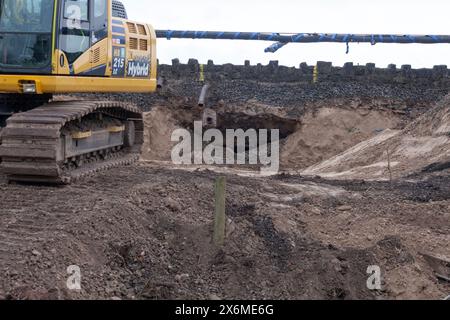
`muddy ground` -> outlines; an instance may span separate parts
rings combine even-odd
[[[213,185],[215,173],[211,171],[180,171],[143,163],[135,166],[118,168],[67,187],[29,186],[0,184],[1,196],[0,262],[2,295],[7,298],[38,298],[91,299],[103,298],[140,299],[353,299],[401,298],[439,299],[447,296],[450,285],[438,281],[419,253],[424,252],[439,255],[449,255],[450,175],[429,182],[428,188],[443,191],[438,195],[424,195],[422,188],[413,183],[404,182],[394,186],[384,183],[349,181],[328,181],[283,175],[267,178],[254,178],[228,174],[227,205],[228,222],[226,244],[221,250],[212,246]],[[71,265],[79,265],[82,272],[82,292],[66,290],[66,268]],[[366,288],[367,268],[371,265],[379,265],[383,273],[383,290],[371,291]]]
[[[154,108],[146,117],[146,140],[142,161],[132,166],[119,167],[64,187],[10,184],[0,175],[0,298],[13,299],[442,299],[450,293],[450,283],[438,279],[422,253],[450,258],[450,170],[444,166],[429,167],[386,182],[386,171],[381,179],[338,179],[320,177],[320,170],[311,175],[301,174],[305,169],[335,156],[387,130],[403,130],[414,118],[381,108],[354,106],[341,101],[338,109],[326,102],[301,115],[293,115],[285,110],[252,103],[245,106],[220,106],[219,115],[229,114],[223,128],[257,119],[262,127],[272,126],[286,129],[281,146],[282,173],[265,178],[239,167],[175,167],[168,161],[170,146],[168,135],[174,128],[185,127],[200,115],[195,108]],[[225,246],[217,249],[212,242],[214,181],[219,174],[227,177],[227,221]],[[67,290],[68,266],[77,265],[81,270],[81,291]],[[368,266],[381,267],[382,290],[367,289]]]

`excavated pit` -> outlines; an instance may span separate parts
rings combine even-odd
[[[172,133],[177,129],[187,129],[194,138],[194,121],[202,121],[203,109],[198,108],[186,109],[182,109],[162,107],[156,107],[145,115],[145,122],[146,126],[144,147],[143,148],[143,160],[149,160],[170,161],[172,147],[178,142],[171,142]],[[298,129],[299,124],[298,120],[285,117],[273,114],[249,114],[240,111],[216,110],[216,122],[214,126],[206,125],[203,128],[203,132],[212,128],[219,130],[225,138],[228,130],[236,130],[241,129],[246,132],[251,129],[256,130],[258,132],[263,129],[268,130],[268,144],[272,142],[271,130],[278,129],[280,141],[284,141]],[[248,140],[244,150],[249,151]],[[224,150],[226,150],[226,139],[224,139]]]
[[[280,149],[280,159],[282,170],[300,170],[332,157],[363,141],[373,137],[384,131],[402,128],[405,117],[390,110],[372,110],[369,105],[367,108],[354,109],[347,107],[329,105],[323,103],[317,105],[309,111],[297,116],[290,115],[288,109],[265,106],[243,105],[224,106],[212,109],[216,115],[216,124],[214,128],[220,130],[225,138],[227,130],[234,130],[241,129],[245,131],[253,129],[258,132],[262,129],[270,130],[279,129]],[[194,133],[194,121],[202,121],[203,109],[195,107],[190,108],[168,107],[163,107],[155,107],[145,115],[146,128],[142,159],[150,161],[169,161],[171,157],[171,151],[176,143],[171,141],[172,131],[182,128]],[[269,133],[269,144],[273,141]],[[204,130],[211,128],[207,125]]]

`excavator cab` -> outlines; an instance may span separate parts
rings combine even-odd
[[[48,74],[57,73],[64,74],[73,70],[73,64],[95,44],[107,38],[109,29],[108,8],[109,0],[61,0],[59,6],[55,0],[0,0],[0,73]],[[58,61],[52,67],[52,46],[61,53],[56,57]],[[87,74],[92,70],[82,70]]]
[[[80,92],[152,92],[156,90],[156,35],[152,25],[129,21],[123,4],[115,0],[0,0],[0,75],[3,80],[0,84],[0,92],[7,93],[46,94]],[[91,77],[96,79],[86,79]]]

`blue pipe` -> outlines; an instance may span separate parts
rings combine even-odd
[[[388,43],[409,44],[413,43],[422,44],[429,44],[450,43],[450,35],[400,35],[378,34],[374,35],[370,34],[327,34],[309,33],[289,34],[271,33],[249,32],[228,32],[206,31],[183,31],[161,30],[156,30],[156,34],[157,38],[175,39],[211,39],[234,40],[255,40],[276,42],[281,44],[294,43],[367,43],[373,44],[380,43]]]

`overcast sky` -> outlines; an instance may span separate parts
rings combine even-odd
[[[163,0],[159,1],[129,0],[122,0],[127,8],[129,19],[152,24],[155,29],[188,30],[270,32],[308,33],[312,32],[327,33],[450,34],[450,1],[446,0],[285,0]],[[281,65],[297,66],[303,61],[311,65],[318,61],[332,61],[334,65],[340,66],[349,61],[359,64],[373,62],[382,68],[393,62],[398,65],[409,64],[416,68],[444,64],[450,66],[450,44],[425,45],[367,44],[350,44],[350,53],[346,54],[346,44],[290,44],[274,54],[264,53],[264,49],[271,44],[267,42],[211,40],[171,40],[159,39],[158,44],[158,57],[162,63],[169,63],[175,57],[186,63],[189,58],[195,58],[205,64],[209,58],[217,64],[229,63],[242,64],[246,60],[250,60],[252,64],[261,63],[265,64],[272,60],[279,60]]]

